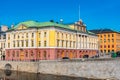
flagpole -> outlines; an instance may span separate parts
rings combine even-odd
[[[79,6],[79,10],[77,11],[79,11],[78,16],[79,14],[79,21],[80,19],[80,4]]]

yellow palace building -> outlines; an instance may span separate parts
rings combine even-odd
[[[115,31],[110,29],[99,29],[95,30],[91,30],[89,31],[93,32],[97,34],[99,38],[98,37],[99,41],[99,49],[101,53],[104,53],[108,54],[112,52],[115,52],[120,51],[120,32]]]
[[[86,55],[87,55],[90,57],[96,55],[96,54],[98,51],[98,37],[94,34],[90,32],[87,31],[86,27],[83,23],[82,21],[78,21],[77,23],[69,25],[66,25],[53,22],[44,22],[28,21],[24,21],[26,22],[21,22],[13,27],[7,31],[6,36],[6,60],[51,60],[60,59],[64,57],[75,58],[81,58]]]

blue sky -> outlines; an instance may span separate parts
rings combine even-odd
[[[22,21],[30,20],[34,20],[42,22],[51,20],[52,19],[57,22],[62,18],[64,21],[64,23],[71,23],[77,21],[78,21],[79,17],[78,16],[79,4],[80,6],[80,17],[84,22],[87,26],[88,29],[93,29],[108,28],[113,29],[119,31],[120,31],[119,26],[120,28],[120,0],[0,0],[0,25],[7,25],[16,24]]]

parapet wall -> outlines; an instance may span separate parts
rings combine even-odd
[[[86,60],[63,60],[51,61],[47,61],[31,62],[22,62],[6,61],[0,61],[0,69],[5,69],[4,66],[8,63],[12,65],[12,70],[24,71],[26,72],[43,73],[48,74],[63,75],[72,76],[83,77],[100,78],[115,78],[115,80],[120,80],[120,74],[119,76],[120,70],[120,59],[93,59],[95,60],[91,59],[86,59],[88,60],[84,59]]]

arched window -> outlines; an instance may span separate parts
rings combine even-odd
[[[43,55],[44,57],[44,59],[47,59],[47,54],[45,50]]]
[[[12,56],[15,57],[15,51],[13,51]]]
[[[34,56],[33,51],[31,51],[31,56]]]
[[[38,55],[40,59],[41,56],[41,52],[39,50]]]
[[[28,57],[28,53],[27,50],[25,56]]]

